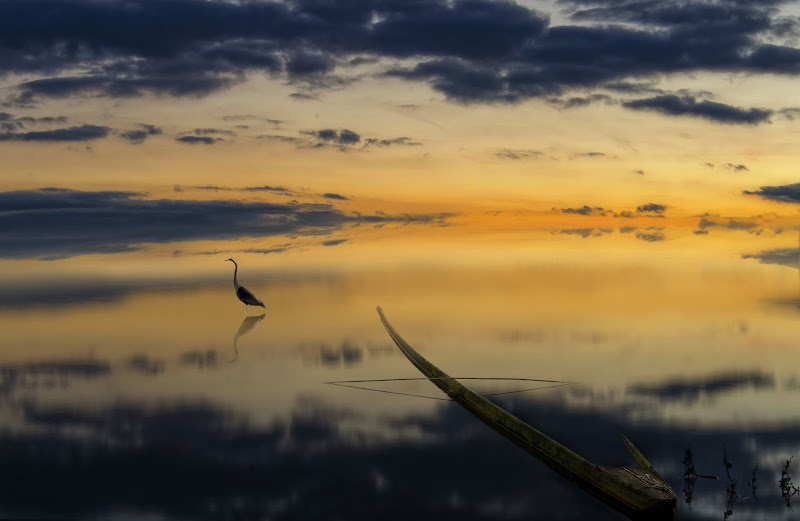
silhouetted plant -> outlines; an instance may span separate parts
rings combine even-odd
[[[800,493],[800,488],[794,486],[790,472],[790,466],[792,458],[787,460],[785,465],[781,472],[781,478],[778,483],[782,496],[786,502],[788,509],[793,511],[791,504],[791,497],[799,493]]]
[[[694,488],[698,476],[697,475],[693,459],[693,454],[691,450],[691,445],[685,451],[685,456],[683,461],[684,467],[684,485],[683,492],[685,496],[685,502],[691,511],[691,503],[693,499]]]
[[[757,478],[756,474],[758,467],[758,465],[756,465],[752,472],[752,476],[751,480],[747,482],[747,486],[750,486],[752,490],[753,497],[758,503],[758,500],[756,492],[757,487],[756,484]]]
[[[732,468],[732,464],[728,459],[724,443],[723,448],[724,455],[723,460],[726,470],[727,477],[729,482],[726,488],[726,492],[728,493],[727,507],[724,513],[724,520],[733,515],[733,507],[737,502],[741,500],[737,490],[738,480],[734,480],[731,476],[730,471]]]

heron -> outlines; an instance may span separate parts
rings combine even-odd
[[[263,302],[256,297],[253,293],[238,283],[237,279],[238,265],[231,257],[225,261],[230,261],[234,263],[235,267],[233,283],[238,299],[245,304],[245,314],[247,314],[249,304],[250,305],[266,308]]]

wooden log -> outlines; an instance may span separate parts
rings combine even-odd
[[[379,306],[378,313],[383,324],[393,341],[415,367],[448,396],[494,430],[514,443],[574,484],[590,493],[630,519],[635,520],[663,521],[674,519],[677,505],[677,498],[673,490],[655,470],[641,452],[623,434],[622,439],[640,466],[604,467],[593,464],[575,452],[544,434],[445,373],[422,356],[405,341],[389,323],[382,310]]]

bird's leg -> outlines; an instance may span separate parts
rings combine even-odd
[[[246,303],[245,310],[245,316],[247,316],[248,309],[248,305]]]

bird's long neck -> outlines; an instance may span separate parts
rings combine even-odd
[[[239,285],[237,279],[238,266],[235,261],[230,261],[234,263],[235,267],[233,282],[235,288],[238,289]]]

